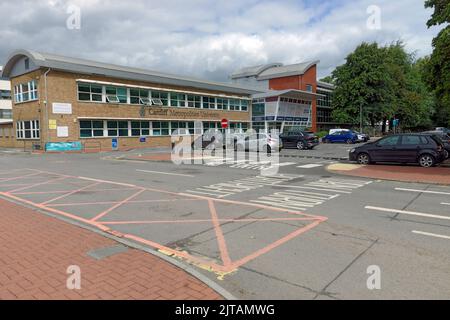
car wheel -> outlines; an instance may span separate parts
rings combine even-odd
[[[430,167],[434,166],[435,162],[435,160],[433,156],[428,154],[424,154],[419,157],[419,163],[421,167],[429,168]]]
[[[367,165],[371,163],[369,154],[365,153],[360,153],[357,158],[357,162],[362,165]]]
[[[448,151],[446,150],[444,150],[444,153],[445,159],[448,159],[450,155]]]
[[[352,144],[355,142],[353,140],[349,139],[345,142],[348,144]]]
[[[303,142],[301,141],[300,140],[297,144],[297,149],[300,150],[304,150],[305,148],[305,146]]]
[[[329,139],[325,139],[322,141],[326,144],[330,143],[330,140]]]

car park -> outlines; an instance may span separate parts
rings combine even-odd
[[[296,148],[299,150],[303,150],[312,149],[318,145],[319,145],[319,137],[312,132],[302,131],[291,131],[281,135],[280,138],[283,144],[283,148]]]
[[[353,131],[340,129],[342,130],[336,131],[330,131],[333,132],[324,137],[322,141],[325,143],[342,143],[353,144],[357,142],[358,142],[358,136]]]
[[[371,142],[353,149],[350,152],[349,159],[358,163],[364,165],[380,162],[399,163],[407,164],[408,163],[416,163],[423,167],[431,167],[445,160],[445,153],[443,143],[436,135],[430,134],[398,134],[383,138],[375,142]]]

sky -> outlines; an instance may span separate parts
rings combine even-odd
[[[432,11],[424,8],[424,0],[260,0],[135,0],[131,1],[107,0],[0,0],[0,65],[4,65],[8,57],[14,50],[25,49],[64,55],[218,81],[229,81],[229,75],[236,69],[273,62],[289,64],[320,59],[318,74],[319,78],[329,75],[337,65],[345,64],[345,57],[363,41],[387,44],[400,40],[404,41],[407,50],[421,57],[432,52],[431,41],[440,29],[425,27]]]

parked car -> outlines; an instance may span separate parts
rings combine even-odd
[[[450,129],[443,127],[437,127],[435,131],[440,131],[446,133],[446,134],[450,134]]]
[[[328,135],[324,137],[322,141],[325,143],[336,143],[334,142],[342,143],[353,144],[357,142],[358,141],[358,137],[353,131],[347,130],[342,130],[338,131],[335,131],[331,134]]]
[[[312,132],[300,131],[291,131],[281,135],[280,138],[283,144],[283,148],[296,148],[299,150],[312,149],[319,144],[319,137]]]
[[[277,150],[279,152],[283,148],[283,144],[279,136],[274,135],[266,133],[252,133],[244,137],[244,138],[237,141],[235,146],[235,150],[242,151],[262,152],[266,152],[267,154],[271,154],[272,152]]]
[[[446,156],[446,159],[448,159],[450,155],[450,133],[446,133],[443,131],[430,131],[428,132],[423,132],[426,134],[431,134],[435,135],[441,139],[444,147],[444,152]]]
[[[360,164],[365,165],[378,162],[411,163],[417,163],[423,167],[431,167],[445,160],[445,156],[443,144],[436,135],[428,134],[396,134],[381,139],[376,142],[370,142],[364,145],[358,147],[351,150],[349,155],[350,161],[356,161]]]
[[[357,133],[358,139],[359,142],[365,142],[363,143],[370,141],[371,138],[370,137],[368,134],[362,133],[355,131],[354,131],[356,135]]]

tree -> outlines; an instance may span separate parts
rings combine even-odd
[[[450,27],[448,24],[444,29],[440,31],[437,37],[433,39],[433,52],[427,65],[425,74],[428,85],[434,91],[436,102],[435,120],[437,125],[442,126],[450,126]],[[430,27],[450,23],[450,2],[447,0],[428,0],[424,3],[426,8],[433,8],[434,11],[426,26]]]
[[[404,45],[400,40],[388,46],[382,47],[375,43],[370,44],[364,43],[357,47],[355,51],[348,56],[345,64],[337,68],[333,73],[333,80],[336,85],[333,103],[334,104],[333,115],[335,121],[356,124],[360,123],[360,110],[363,110],[363,123],[369,123],[374,127],[376,123],[383,122],[383,131],[386,120],[399,119],[403,129],[429,128],[431,125],[430,116],[433,110],[433,100],[422,78],[423,61],[419,60],[416,62],[413,54],[406,52]]]
[[[319,80],[322,82],[328,83],[330,84],[334,84],[332,76],[329,76],[325,77]]]
[[[332,77],[336,87],[333,100],[333,111],[332,115],[335,121],[343,123],[358,124],[360,121],[360,108],[364,109],[363,116],[363,120],[370,123],[373,127],[379,121],[393,117],[395,113],[393,106],[395,96],[394,83],[385,62],[386,52],[375,43],[363,43],[357,47],[355,51],[348,56],[345,64],[336,68],[333,72]]]

